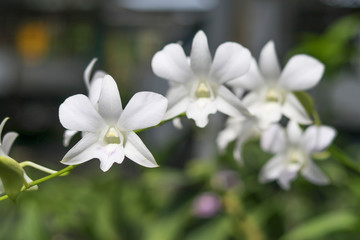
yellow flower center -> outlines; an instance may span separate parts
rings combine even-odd
[[[106,133],[104,138],[104,142],[107,144],[120,144],[121,142],[121,140],[118,132],[114,127],[110,127]]]
[[[267,89],[265,100],[266,98],[266,102],[270,102],[283,103],[285,99],[285,97],[283,91],[277,88],[271,87]]]
[[[212,95],[211,90],[207,83],[204,81],[200,81],[198,84],[198,85],[195,92],[195,97],[198,98],[210,98]]]

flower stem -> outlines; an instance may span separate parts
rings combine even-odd
[[[328,150],[333,158],[341,163],[350,169],[360,174],[360,166],[356,163],[349,157],[339,148],[333,144],[328,149]]]
[[[59,176],[64,176],[71,172],[77,165],[71,165],[61,170],[44,177],[36,180],[30,183],[25,187],[22,187],[24,188],[20,191],[25,191],[25,190],[30,188],[33,186],[37,185],[41,183],[49,180]],[[0,197],[0,201],[4,200],[8,198],[8,195],[3,195],[5,196]],[[35,165],[37,165],[36,163]]]
[[[35,163],[30,161],[26,161],[19,163],[21,167],[23,167],[27,166],[32,167],[39,170],[47,173],[52,174],[56,173],[57,171],[50,169]]]

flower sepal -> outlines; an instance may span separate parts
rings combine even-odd
[[[3,186],[5,192],[11,200],[15,201],[17,197],[21,191],[24,185],[26,186],[27,188],[28,184],[24,177],[24,173],[25,173],[23,169],[19,163],[13,159],[7,156],[0,156],[0,176]]]

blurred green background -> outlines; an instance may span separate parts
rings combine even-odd
[[[196,1],[126,0],[101,1],[91,0],[1,0],[0,8],[0,118],[10,117],[4,132],[16,131],[20,134],[10,155],[18,161],[33,161],[55,169],[64,168],[59,162],[68,149],[62,146],[63,131],[57,116],[58,106],[70,95],[86,92],[82,75],[85,68],[93,57],[100,58],[95,68],[105,70],[116,79],[124,104],[136,91],[149,90],[166,94],[167,82],[157,78],[151,71],[150,61],[154,53],[168,43],[181,41],[188,54],[195,33],[201,28],[206,31],[212,53],[223,41],[236,41],[249,48],[256,59],[264,43],[274,39],[282,65],[291,56],[298,53],[310,54],[326,64],[326,73],[320,84],[309,93],[314,97],[323,122],[337,128],[338,134],[335,143],[350,159],[354,165],[360,166],[359,109],[360,95],[359,69],[360,61],[360,1],[345,1],[327,0],[319,1],[243,0],[200,0]],[[7,200],[0,203],[0,239],[29,240],[95,239],[194,240],[249,239],[255,240],[268,239],[297,240],[316,239],[325,240],[360,239],[360,174],[340,163],[338,156],[318,159],[317,163],[331,179],[330,186],[318,187],[299,177],[293,184],[290,191],[281,190],[276,183],[260,184],[257,179],[261,168],[271,155],[262,152],[257,141],[248,142],[244,148],[244,166],[236,163],[232,155],[233,145],[223,154],[217,153],[214,139],[219,129],[223,128],[224,115],[210,116],[210,125],[204,129],[197,129],[191,121],[184,120],[184,130],[176,130],[170,123],[140,134],[161,167],[156,169],[144,169],[126,159],[122,165],[114,165],[107,174],[100,171],[98,160],[93,160],[78,167],[68,176],[58,178],[41,184],[38,191],[26,192],[20,195],[16,204]],[[32,169],[26,169],[32,180],[45,176]]]

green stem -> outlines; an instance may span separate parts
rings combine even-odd
[[[30,161],[25,161],[20,163],[19,163],[21,167],[25,167],[26,166],[32,167],[38,170],[45,172],[49,174],[53,174],[57,172],[57,171],[50,169],[35,163]]]
[[[34,181],[30,183],[20,191],[25,191],[25,190],[30,188],[33,186],[37,185],[41,183],[49,180],[59,176],[63,176],[66,175],[72,171],[77,165],[71,165],[59,171],[44,177]],[[0,197],[0,201],[4,200],[8,198],[8,195],[3,195],[5,196]]]
[[[350,169],[360,174],[360,168],[359,164],[356,163],[349,157],[340,149],[336,146],[335,145],[331,145],[328,149],[328,150],[333,158],[335,159]]]

